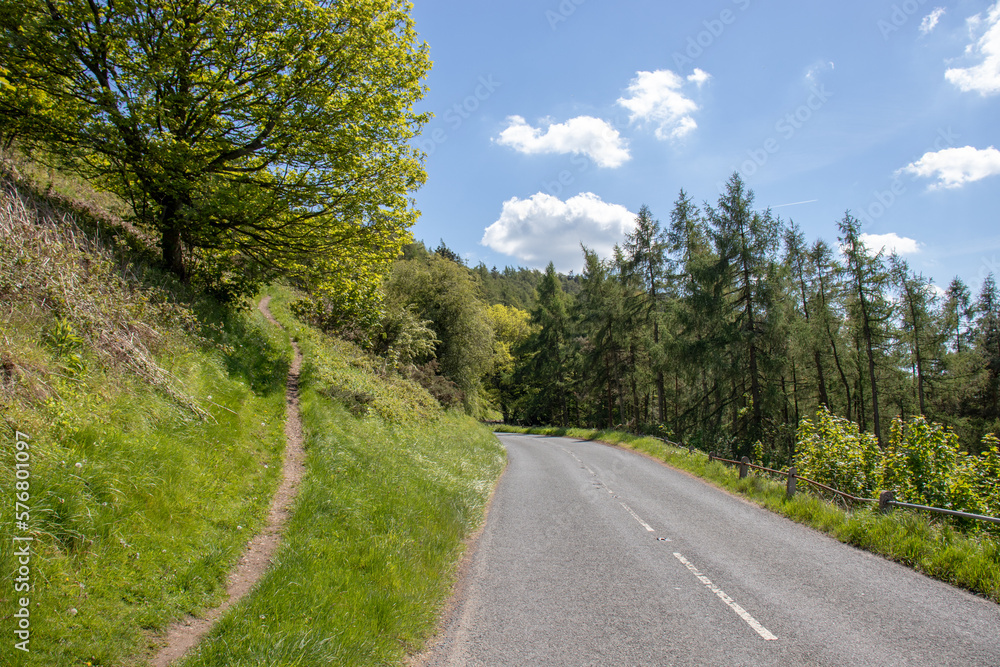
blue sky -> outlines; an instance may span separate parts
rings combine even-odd
[[[605,255],[621,240],[642,203],[665,225],[681,187],[699,203],[716,203],[722,183],[737,170],[756,194],[756,206],[797,222],[809,238],[836,242],[836,224],[848,209],[863,221],[870,245],[896,247],[915,269],[944,287],[958,274],[976,291],[988,271],[1000,275],[1000,12],[1000,1],[790,2],[735,0],[689,3],[642,0],[557,0],[451,3],[418,0],[412,14],[434,62],[420,110],[435,113],[416,143],[427,153],[428,183],[414,195],[422,214],[413,234],[433,248],[442,239],[474,265],[543,267],[551,260],[564,273],[582,268],[581,242]]]

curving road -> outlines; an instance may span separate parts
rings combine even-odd
[[[484,528],[439,639],[415,664],[428,666],[653,665],[917,665],[1000,666],[1000,606],[826,537],[633,452],[572,439],[500,434],[509,456],[509,466],[499,484]]]

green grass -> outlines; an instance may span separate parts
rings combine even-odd
[[[735,467],[715,461],[710,462],[705,454],[696,450],[693,454],[657,439],[610,431],[546,427],[529,429],[500,425],[496,430],[567,437],[604,442],[643,452],[672,466],[699,476],[719,487],[741,495],[793,520],[826,533],[841,541],[909,566],[925,574],[976,593],[1000,603],[1000,546],[996,539],[984,534],[964,534],[949,524],[917,513],[899,510],[883,515],[869,508],[849,510],[806,492],[797,492],[791,500],[786,498],[784,480],[779,481],[753,473],[741,480]]]
[[[287,361],[286,345],[258,315],[219,312],[217,341],[230,349],[196,344],[176,334],[162,346],[160,362],[191,400],[211,416],[205,421],[171,396],[121,370],[100,365],[95,354],[85,350],[85,369],[71,378],[58,375],[59,362],[39,341],[44,339],[45,317],[9,321],[7,354],[50,393],[41,401],[15,400],[6,406],[0,473],[0,489],[12,489],[13,428],[31,435],[31,533],[36,539],[32,561],[31,652],[14,654],[10,642],[2,644],[3,663],[34,665],[127,665],[146,650],[148,633],[164,627],[175,617],[215,605],[224,591],[224,580],[247,540],[260,526],[276,484],[283,447],[284,377]],[[5,625],[10,623],[13,562],[9,539],[4,539],[0,556],[3,576],[0,606]],[[6,493],[0,508],[0,525],[12,526],[13,499]]]
[[[503,450],[486,428],[463,416],[446,413],[419,385],[395,375],[352,345],[328,338],[290,318],[291,289],[273,288],[272,310],[290,331],[276,329],[248,302],[234,310],[199,297],[145,261],[155,255],[145,240],[104,212],[100,200],[51,199],[40,186],[0,177],[0,420],[0,593],[0,665],[72,666],[146,665],[169,624],[189,613],[199,614],[221,602],[226,578],[250,538],[261,528],[278,480],[284,447],[285,383],[294,335],[306,355],[301,382],[309,468],[276,565],[252,594],[226,616],[192,664],[396,664],[428,638],[450,589],[464,538],[480,523],[487,499],[504,464]],[[16,431],[31,436],[30,524],[22,534],[32,536],[29,653],[13,649],[16,559],[13,544]],[[73,198],[88,191],[54,173],[51,187]]]
[[[422,416],[427,401],[403,403],[383,393],[394,385],[381,382],[349,346],[322,346],[322,336],[293,325],[284,306],[288,292],[273,303],[273,311],[290,326],[304,348],[306,368],[303,374],[301,406],[306,434],[307,473],[275,564],[255,590],[222,621],[183,666],[374,665],[399,664],[408,653],[417,650],[430,635],[452,586],[464,539],[481,521],[486,503],[504,463],[503,450],[489,430],[463,415],[437,412],[432,420]],[[371,411],[359,412],[350,392],[336,391],[327,383],[337,378],[349,383],[352,391],[372,391]],[[407,418],[390,421],[383,413]],[[417,391],[401,384],[397,391]]]
[[[139,664],[158,632],[179,617],[219,603],[226,578],[249,536],[259,529],[277,483],[283,446],[284,384],[291,353],[287,337],[250,309],[225,309],[208,300],[192,303],[179,300],[172,283],[127,250],[142,239],[96,233],[102,214],[99,201],[70,205],[44,197],[30,186],[0,177],[0,354],[0,599],[0,664],[52,666]],[[15,651],[12,640],[16,602],[12,532],[34,538],[30,567],[30,653]],[[30,519],[26,531],[14,526],[15,431],[30,435]]]

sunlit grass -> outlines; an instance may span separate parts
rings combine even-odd
[[[258,315],[217,309],[207,320],[220,325],[211,342],[197,343],[178,332],[165,332],[159,364],[175,376],[177,385],[211,416],[206,420],[153,386],[87,352],[83,370],[71,378],[60,371],[60,360],[40,342],[50,316],[43,311],[11,322],[5,354],[18,362],[19,379],[45,393],[32,401],[30,392],[16,390],[5,414],[0,474],[3,489],[13,488],[13,427],[32,436],[30,532],[33,536],[30,653],[14,652],[10,641],[0,647],[3,664],[46,665],[128,665],[147,650],[150,634],[178,617],[215,605],[221,598],[226,575],[239,556],[246,540],[260,527],[278,478],[283,447],[284,379],[287,368],[287,343]],[[9,540],[4,539],[0,553],[3,615],[10,613],[13,563]],[[1,525],[12,526],[14,505],[7,496],[0,506]]]
[[[481,521],[486,502],[504,463],[503,449],[487,429],[463,415],[447,414],[432,420],[387,421],[381,414],[355,415],[343,401],[325,390],[330,371],[321,367],[303,378],[301,407],[306,431],[307,473],[275,564],[252,594],[222,621],[191,657],[182,663],[185,667],[283,665],[398,665],[407,653],[418,649],[435,628],[438,613],[449,593],[463,540]]]

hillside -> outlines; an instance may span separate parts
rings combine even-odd
[[[253,305],[262,295],[227,305],[191,290],[157,268],[148,240],[110,213],[78,182],[74,199],[47,195],[48,186],[7,174],[0,184],[0,406],[3,415],[0,520],[18,539],[0,541],[0,614],[6,634],[23,627],[19,648],[6,641],[0,649],[3,665],[147,665],[171,622],[212,609],[224,596],[226,576],[262,523],[279,479],[284,446],[285,380],[291,356],[289,336],[297,337],[305,356],[300,388],[307,453],[305,477],[274,566],[253,593],[227,615],[187,664],[275,664],[287,650],[314,663],[390,664],[422,644],[448,591],[463,537],[479,522],[485,500],[503,464],[502,450],[486,430],[468,418],[445,411],[422,387],[388,370],[354,345],[334,339],[294,320],[288,306],[298,297],[288,288],[268,288],[272,309],[290,334],[273,327]],[[27,566],[21,548],[30,544]]]

